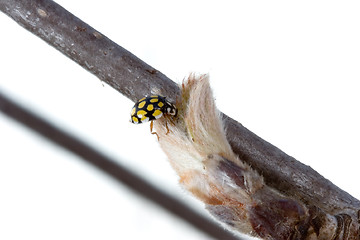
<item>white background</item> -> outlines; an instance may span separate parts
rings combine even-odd
[[[360,119],[359,109],[360,101],[359,87],[360,73],[360,9],[358,1],[219,1],[111,1],[57,0],[59,4],[178,83],[190,72],[209,73],[219,109],[240,122],[249,129],[297,159],[310,166],[355,197],[360,198],[360,190],[358,186]],[[155,206],[141,199],[126,188],[75,157],[0,114],[0,239],[198,239],[208,238]],[[157,144],[156,137],[150,134],[148,124],[134,125],[129,123],[129,112],[133,103],[48,45],[19,26],[4,14],[0,14],[1,37],[0,42],[0,90],[54,123],[81,138],[172,194],[198,208],[203,206],[178,187],[177,178]]]

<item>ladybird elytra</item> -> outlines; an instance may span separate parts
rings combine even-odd
[[[139,108],[143,108],[146,103],[145,101],[141,101],[138,105]]]
[[[138,118],[134,117],[133,116],[131,120],[133,121],[131,122],[138,123]]]
[[[147,114],[147,111],[143,110],[140,110],[136,112],[137,117],[141,118]]]
[[[173,104],[166,100],[166,98],[160,95],[153,95],[149,97],[145,97],[141,99],[136,103],[135,104],[131,111],[131,122],[137,124],[145,122],[152,121],[158,119],[164,115],[170,115],[174,116],[177,114],[177,110]]]
[[[152,111],[154,108],[153,104],[149,104],[147,107],[148,112],[149,111]]]
[[[152,115],[153,116],[157,119],[161,117],[163,113],[161,110],[157,109],[156,109]]]

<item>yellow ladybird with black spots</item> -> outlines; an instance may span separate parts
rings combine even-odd
[[[167,101],[165,97],[158,95],[153,95],[151,96],[142,98],[135,104],[131,111],[131,117],[130,121],[135,124],[137,124],[155,120],[160,118],[161,117],[165,114],[169,115],[176,116],[177,112],[177,110],[175,106],[168,101]]]

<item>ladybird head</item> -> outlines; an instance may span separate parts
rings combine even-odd
[[[167,105],[168,105],[166,109],[166,114],[173,115],[171,116],[175,116],[177,115],[177,111],[176,107],[172,104],[170,102],[166,101]]]

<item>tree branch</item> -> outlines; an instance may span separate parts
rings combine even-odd
[[[40,0],[29,1],[25,0],[1,0],[0,9],[12,18],[22,26],[38,36],[74,61],[78,63],[127,97],[134,101],[148,94],[160,92],[173,101],[179,96],[179,87],[164,75],[110,40],[106,37],[52,1]],[[224,116],[226,124],[227,137],[235,153],[239,155],[242,160],[246,162],[264,177],[266,184],[287,196],[298,199],[308,206],[315,206],[328,214],[336,216],[349,216],[353,225],[352,236],[359,236],[358,223],[358,214],[360,207],[359,201],[324,178],[310,167],[299,162],[259,137],[231,118]]]
[[[87,162],[104,172],[131,189],[144,198],[156,204],[171,213],[189,223],[194,227],[208,235],[216,239],[221,239],[234,240],[239,239],[231,233],[226,231],[214,222],[195,212],[183,203],[175,198],[165,193],[137,175],[119,164],[114,160],[107,157],[103,154],[70,134],[65,132],[25,109],[11,100],[0,91],[0,111],[9,117],[23,124],[37,133],[71,152]]]

